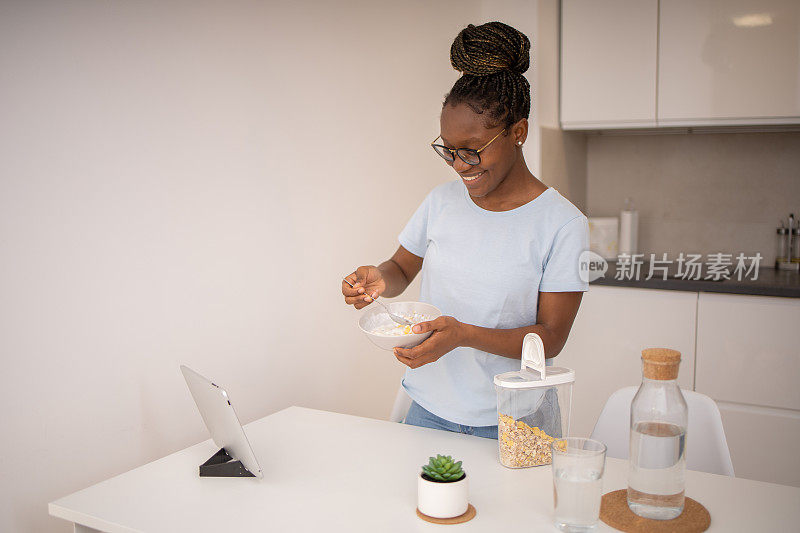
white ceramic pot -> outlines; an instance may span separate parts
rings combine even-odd
[[[418,477],[418,508],[421,513],[434,518],[450,518],[460,516],[468,510],[468,481],[466,473],[460,481],[450,482],[439,482],[426,480],[421,473]]]

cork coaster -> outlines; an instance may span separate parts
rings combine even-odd
[[[468,504],[468,508],[465,513],[459,516],[450,518],[437,518],[431,517],[422,513],[417,508],[416,513],[418,517],[425,521],[437,524],[442,524],[446,525],[463,523],[473,519],[476,515],[476,510],[472,504]]]
[[[711,521],[710,514],[704,506],[691,498],[685,497],[683,512],[676,518],[669,520],[654,520],[637,516],[630,510],[627,504],[627,490],[623,489],[603,494],[601,502],[600,519],[607,524],[621,531],[631,533],[699,533],[708,529]]]

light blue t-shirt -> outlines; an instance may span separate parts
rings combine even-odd
[[[465,323],[489,328],[508,329],[532,325],[537,322],[538,292],[588,291],[588,284],[579,277],[579,255],[589,247],[587,218],[576,207],[553,188],[549,188],[533,200],[515,209],[501,212],[488,211],[475,205],[462,181],[457,180],[439,186],[430,192],[399,235],[399,243],[411,253],[423,258],[420,300],[435,305],[445,314]],[[442,418],[463,425],[484,426],[497,424],[496,394],[493,382],[494,375],[520,368],[520,361],[465,347],[458,347],[434,362],[415,369],[407,369],[402,383],[410,397],[425,409]]]

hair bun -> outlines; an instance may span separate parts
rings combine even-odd
[[[490,22],[477,26],[469,25],[458,34],[451,47],[450,57],[453,68],[461,72],[475,76],[484,76],[498,73],[505,70],[520,74],[528,70],[530,62],[530,41],[527,36],[512,27],[500,22]]]

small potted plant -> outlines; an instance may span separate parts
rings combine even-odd
[[[454,462],[451,456],[438,455],[430,458],[429,463],[423,466],[418,479],[418,510],[425,515],[435,518],[451,518],[460,516],[468,511],[468,485],[466,473],[461,468],[462,461]]]

